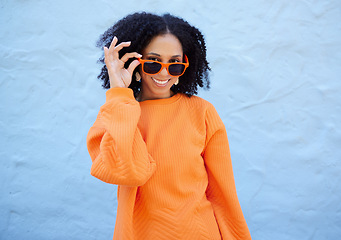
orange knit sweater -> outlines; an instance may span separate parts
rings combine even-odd
[[[114,234],[114,240],[156,239],[179,240],[186,239],[190,240],[213,239],[251,239],[251,237],[237,198],[227,137],[224,125],[213,106],[208,102],[196,96],[188,97],[183,94],[177,94],[168,99],[148,100],[140,103],[135,100],[131,88],[112,88],[106,92],[106,102],[101,108],[94,124],[90,129],[87,139],[87,145],[92,161],[91,174],[105,182],[118,185],[118,201],[117,216]]]

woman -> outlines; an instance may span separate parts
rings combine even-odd
[[[103,88],[110,88],[106,93],[106,102],[101,108],[94,124],[88,134],[87,143],[92,162],[91,174],[105,182],[118,185],[118,201],[117,216],[114,234],[114,239],[191,239],[251,239],[249,231],[242,213],[236,193],[227,137],[224,125],[213,106],[208,102],[196,96],[191,96],[197,93],[197,87],[209,87],[208,75],[209,67],[206,58],[205,41],[200,31],[183,20],[168,14],[161,16],[144,13],[135,13],[119,21],[102,35],[98,43],[98,47],[104,47],[104,57],[99,60],[105,64],[99,77],[103,82]]]

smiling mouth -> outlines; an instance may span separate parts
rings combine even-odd
[[[165,80],[158,80],[152,77],[152,80],[159,86],[163,86],[167,85],[167,84],[170,80],[171,79]]]

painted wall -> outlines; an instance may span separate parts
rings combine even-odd
[[[169,12],[182,17],[202,30],[207,39],[208,57],[212,68],[210,92],[201,91],[199,95],[214,104],[226,125],[229,138],[239,199],[254,240],[309,240],[340,239],[341,235],[341,15],[341,1],[334,0],[218,1],[214,0],[166,1],[153,0],[97,1],[66,0],[52,1],[37,0],[33,1],[3,0],[0,4],[0,162],[0,240],[39,239],[111,239],[115,222],[116,206],[116,188],[90,176],[91,161],[86,148],[86,135],[105,99],[105,93],[96,77],[101,67],[95,62],[102,52],[94,47],[97,37],[118,19],[131,12],[144,10],[159,13]]]

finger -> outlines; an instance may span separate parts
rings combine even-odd
[[[111,62],[113,61],[113,55],[107,47],[104,47],[104,61],[106,64],[106,65]]]
[[[117,37],[115,35],[109,47],[109,49],[114,49],[116,44],[118,41]]]
[[[118,57],[118,54],[115,55],[114,53],[115,49],[115,45],[117,44],[118,40],[116,36],[115,35],[109,47],[108,52],[108,56],[111,55],[109,56],[114,56]]]
[[[128,42],[123,42],[117,45],[113,50],[113,51],[117,51],[117,52],[121,50],[122,48],[130,46],[131,42],[130,41]]]
[[[108,60],[109,56],[109,49],[107,47],[103,47],[104,53],[104,61],[106,62]]]
[[[132,73],[133,73],[135,69],[140,63],[138,60],[134,60],[129,66],[127,69],[130,74],[132,75]]]
[[[121,59],[121,61],[125,63],[128,59],[135,57],[136,58],[141,58],[142,56],[142,55],[136,52],[131,52],[133,53],[126,53]]]

